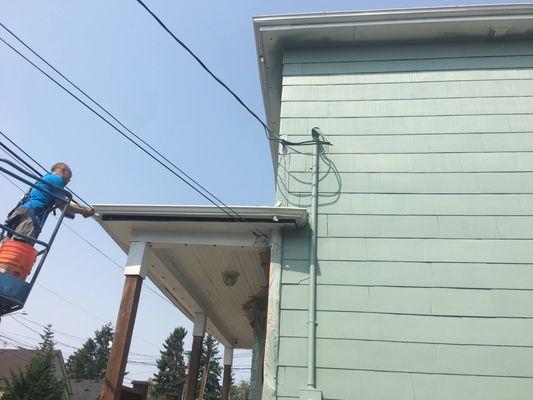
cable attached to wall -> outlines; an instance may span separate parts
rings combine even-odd
[[[136,0],[155,20],[174,40],[177,43],[199,64],[201,68],[207,72],[212,78],[230,94],[248,113],[261,124],[265,131],[268,140],[286,146],[303,146],[316,144],[316,141],[311,140],[299,142],[292,142],[278,137],[276,133],[246,104],[244,100],[231,89],[227,83],[217,76],[195,52],[169,29],[166,25],[142,0]],[[331,143],[325,140],[319,142],[319,144],[326,145],[331,145]]]

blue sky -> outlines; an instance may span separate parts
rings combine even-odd
[[[0,2],[0,20],[110,110],[132,130],[150,142],[228,204],[249,205],[269,205],[274,203],[273,173],[268,145],[261,127],[174,43],[134,0],[48,1],[4,1]],[[74,171],[71,187],[92,203],[206,204],[204,200],[116,134],[113,130],[41,75],[0,42],[0,128],[44,164],[62,161],[69,163]],[[176,1],[146,0],[147,5],[262,116],[263,112],[251,18],[256,15],[465,4],[454,1],[302,1],[264,0]],[[123,281],[120,270],[66,229],[62,229],[44,270],[26,306],[27,318],[40,323],[52,323],[57,330],[85,339],[106,321],[115,322]],[[156,356],[161,343],[174,327],[183,326],[191,330],[191,323],[174,308],[145,289],[142,295],[131,352]],[[120,264],[124,264],[125,256],[94,221],[79,218],[68,223]],[[36,343],[36,334],[8,317],[0,322],[0,333],[30,343]],[[0,213],[6,214],[19,199],[20,192],[0,177]],[[129,379],[147,379],[153,367],[145,365],[128,365]],[[58,333],[56,338],[68,345],[78,346],[81,341]],[[237,355],[236,366],[249,366],[249,355]],[[15,40],[0,28],[0,36],[15,45]],[[236,378],[247,378],[247,371],[239,371]],[[66,356],[74,350],[60,345]],[[40,330],[38,326],[26,321],[27,326]],[[152,363],[156,357],[144,357]]]

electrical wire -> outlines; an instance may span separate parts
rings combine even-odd
[[[123,272],[123,267],[119,263],[114,260],[95,245],[74,229],[64,222],[64,226],[84,242],[113,264],[117,267]],[[169,299],[163,296],[158,292],[143,282],[144,287],[157,296],[169,304],[175,306]],[[25,166],[25,161],[21,159],[10,149],[4,145],[7,148],[1,147],[0,148],[7,154],[16,161],[23,162]],[[25,190],[18,185],[2,173],[1,175],[12,184],[16,187],[22,192]],[[22,152],[38,164],[29,154],[25,152],[17,146]],[[61,296],[54,292],[56,296],[61,298]],[[74,306],[79,308],[79,306],[74,305]]]
[[[12,319],[20,325],[24,327],[28,330],[40,336],[41,338],[41,332],[39,332],[20,321],[15,317],[12,317]],[[54,338],[54,342],[55,342],[64,346],[71,349],[78,350],[78,348],[69,344],[59,341]]]
[[[49,171],[40,163],[33,158],[3,132],[0,129],[0,135],[4,137],[7,140],[20,151],[37,165],[46,173]],[[20,161],[28,168],[38,176],[42,176],[40,172],[34,168],[28,163],[15,154],[14,156]],[[66,188],[83,203],[92,208],[90,204],[68,187]],[[5,144],[0,143],[0,147],[5,148]],[[9,153],[13,154],[14,152],[9,149]]]
[[[15,345],[19,344],[31,349],[39,349],[37,345],[26,342],[24,342],[19,339],[14,338],[4,335],[7,333],[11,335],[19,336],[24,338],[28,340],[32,340],[34,341],[39,339],[18,334],[2,331],[0,333],[0,337],[7,339],[14,343]],[[72,350],[77,351],[81,348],[57,340],[54,336],[53,342],[60,345]],[[42,337],[41,333],[25,324],[15,318],[13,318],[17,323],[25,328],[30,331]],[[129,354],[143,356],[149,356],[133,352]],[[133,364],[137,361],[129,361],[128,359],[128,364]],[[44,328],[48,327],[47,326],[40,324],[36,324]],[[58,331],[54,329],[51,330],[55,335]]]
[[[0,25],[33,54],[80,92],[101,110],[129,133],[141,142],[156,154],[175,168],[188,179],[220,203],[229,208],[226,204],[192,177],[143,139],[143,138],[136,134],[110,112],[107,108],[103,106],[92,97],[84,90],[70,79],[63,73],[49,62],[33,49],[11,30],[0,21]]]
[[[276,142],[283,145],[299,146],[311,145],[317,143],[314,141],[292,142],[279,138],[273,130],[245,103],[243,99],[209,68],[205,63],[192,49],[173,33],[159,17],[141,0],[136,0],[138,4],[142,6],[169,35],[198,63],[203,70],[204,70],[220,85],[250,114],[253,118],[257,120],[264,129],[268,140]],[[320,144],[332,144],[326,141]]]
[[[67,332],[60,331],[54,328],[54,333],[58,333],[68,337],[70,337],[80,341],[83,343],[87,340],[74,335],[66,333]],[[46,325],[39,323],[28,318],[21,317],[17,317],[20,318],[27,322],[31,323],[42,328],[46,328]],[[40,335],[40,333],[34,329],[22,323],[13,315],[9,315],[12,319],[17,321],[17,322],[25,327],[29,330]],[[160,347],[144,339],[138,337],[134,335],[133,337],[140,340],[159,348]],[[148,357],[152,357],[151,355],[147,355],[139,353],[132,352],[131,354],[139,356]],[[79,349],[70,345],[56,340],[56,342],[72,348]]]
[[[42,334],[36,330],[32,328],[15,318],[12,318],[21,326],[40,337],[38,338],[28,336],[3,330],[0,334],[0,339],[5,345],[9,344],[19,349],[28,350],[39,350],[39,338],[42,338]],[[129,357],[127,363],[129,365],[143,365],[153,367],[157,367],[157,359],[160,356],[152,355],[146,355],[132,352],[129,354],[144,357],[148,357],[156,361],[144,360],[140,360]],[[75,351],[79,351],[79,348],[58,340],[54,336],[53,340],[54,344],[62,346]],[[246,365],[234,365],[232,368],[233,371],[247,371],[251,369],[251,367]],[[25,318],[23,318],[25,321],[30,322],[42,328],[47,328],[47,326]],[[148,370],[144,371],[136,371],[131,374],[140,374],[153,373],[153,370]],[[52,327],[54,335],[61,332],[53,328]],[[68,359],[69,355],[63,349],[63,353]],[[73,335],[67,335],[74,338],[81,339]],[[27,340],[33,341],[29,343]]]
[[[273,131],[268,126],[239,96],[202,61],[190,48],[169,29],[155,13],[150,10],[142,0],[136,0],[158,23],[186,52],[188,52],[199,65],[219,84],[249,113],[269,132],[273,134]]]
[[[2,42],[49,79],[74,98],[103,121],[147,155],[196,192],[231,218],[237,221],[250,223],[248,220],[226,204],[222,202],[215,195],[212,199],[212,194],[200,185],[192,178],[185,178],[159,159],[130,137],[123,132],[100,114],[92,107],[55,79],[49,74],[1,37],[0,40]],[[253,235],[265,237],[268,236],[255,226],[256,232],[252,231]],[[23,43],[19,37],[15,36],[19,41]],[[100,106],[98,107],[104,110],[104,107]],[[97,104],[94,100],[90,100],[94,103]],[[220,201],[219,205],[215,200]],[[1,26],[6,27],[2,23]],[[12,31],[8,31],[13,35]],[[234,215],[229,212],[230,210]],[[26,44],[24,45],[29,48]]]
[[[37,285],[41,287],[57,297],[90,316],[99,320],[102,322],[108,323],[98,316],[86,310],[37,281]],[[122,271],[123,269],[119,263],[114,260],[109,256],[75,230],[67,225],[65,225],[68,229],[90,246],[114,265]],[[19,162],[26,164],[23,159],[17,156],[15,152],[14,152],[6,146],[6,148],[1,148],[4,152]],[[168,299],[157,292],[149,286],[145,285],[146,288],[163,300],[174,306]],[[2,174],[7,180],[20,190],[24,191],[22,188]],[[38,164],[40,164],[23,150],[19,148],[24,154]],[[79,340],[84,340],[78,337],[64,333],[63,334],[73,337]],[[146,339],[138,338],[155,346],[156,345],[145,340]],[[131,353],[142,356],[151,357],[149,356],[135,353]],[[235,357],[239,357],[245,354],[239,354]],[[11,317],[16,320],[12,314]],[[29,323],[33,321],[28,319]],[[40,325],[40,324],[34,322],[35,324]],[[20,324],[22,322],[16,321]],[[31,331],[35,332],[37,331],[33,330]],[[64,344],[66,346],[72,346]]]
[[[59,330],[55,328],[53,330],[54,332],[77,340],[81,342],[85,341],[86,340],[80,337]],[[25,321],[40,327],[40,328],[44,328],[47,326],[46,325],[39,323],[28,318],[27,317],[19,316],[18,318],[22,319]],[[11,317],[14,315],[10,315]]]
[[[41,176],[41,173],[19,156],[12,150],[5,145],[5,144],[0,141],[0,147],[5,153],[9,155],[13,158],[21,163],[27,168],[33,172],[33,173],[39,177]],[[0,131],[0,134],[4,136],[3,132]]]
[[[42,283],[38,282],[36,284],[62,300],[69,304],[88,315],[99,320],[104,323],[109,322],[104,320],[98,316],[82,308],[82,307],[67,299],[51,289],[45,286]],[[65,226],[103,256],[122,270],[122,267],[94,245],[82,236],[72,228],[65,224]],[[172,302],[150,287],[143,282],[143,285],[151,292],[169,304],[175,306]],[[23,189],[21,188],[3,174],[0,174],[20,190],[23,191]]]

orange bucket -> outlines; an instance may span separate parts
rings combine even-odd
[[[38,251],[31,246],[23,242],[5,239],[0,245],[0,273],[6,273],[21,280],[25,280],[30,273],[38,255]]]

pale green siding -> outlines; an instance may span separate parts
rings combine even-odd
[[[281,134],[294,141],[309,140],[311,127],[318,126],[333,144],[321,162],[318,244],[317,333],[317,385],[326,399],[471,400],[527,399],[533,392],[533,42],[509,42],[376,46],[349,48],[297,49],[285,52],[281,115]],[[302,231],[283,236],[281,314],[278,384],[278,399],[296,398],[306,382],[308,232]],[[284,205],[309,207],[312,157],[290,151],[279,156],[278,197]]]

